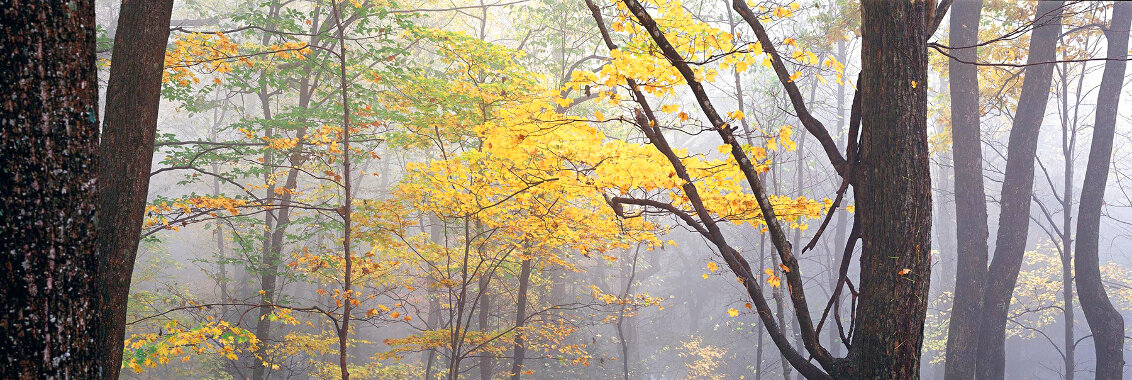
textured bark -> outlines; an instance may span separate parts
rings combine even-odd
[[[669,162],[678,177],[685,182],[682,188],[694,210],[694,215],[663,202],[616,197],[609,200],[615,206],[629,204],[659,208],[672,213],[710,241],[719,250],[730,270],[740,278],[774,344],[795,369],[808,378],[917,378],[930,271],[931,189],[926,124],[927,24],[930,20],[926,2],[869,1],[862,3],[864,67],[868,79],[861,83],[869,99],[862,147],[863,163],[857,195],[858,220],[865,224],[862,264],[861,300],[857,317],[861,321],[848,359],[833,358],[818,341],[806,299],[798,262],[768,199],[766,189],[733,132],[735,128],[721,117],[696,75],[641,4],[635,0],[624,0],[626,7],[648,33],[668,61],[680,72],[708,121],[730,149],[767,222],[768,233],[783,264],[789,292],[806,351],[820,368],[793,348],[772,313],[746,259],[730,245],[701,200],[695,184],[659,129],[649,108],[640,95],[633,96],[644,109],[636,111],[637,126]],[[757,17],[745,2],[736,0],[731,4],[762,40],[770,40]],[[779,75],[785,70],[771,42],[762,43]],[[844,160],[835,149],[825,149],[831,161]],[[848,178],[850,166],[833,164]],[[811,133],[826,147],[827,142],[808,126]],[[796,87],[783,80],[784,86],[796,93]],[[629,81],[630,88],[637,92],[635,82]]]
[[[1036,26],[1032,33],[1029,55],[1018,106],[1009,138],[1004,181],[1002,187],[1001,208],[994,255],[987,273],[981,318],[979,325],[976,372],[979,379],[1002,379],[1005,375],[1005,331],[1009,306],[1024,256],[1028,233],[1037,143],[1049,96],[1053,71],[1057,42],[1060,37],[1063,1],[1038,2],[1034,21]]]
[[[0,350],[0,378],[21,379],[70,378],[83,379],[98,378],[103,370],[97,357],[96,328],[98,294],[96,290],[97,242],[96,237],[97,209],[98,83],[95,62],[95,3],[89,0],[32,2],[0,1],[0,85],[5,92],[0,105],[0,249],[3,253],[0,262],[0,335],[4,336]]]
[[[971,379],[975,373],[979,317],[982,307],[983,287],[986,281],[989,230],[983,176],[977,65],[951,60],[948,67],[950,84],[954,172],[956,248],[956,264],[955,295],[947,338],[945,372],[945,379]],[[978,49],[974,47],[978,42],[978,28],[983,4],[981,0],[956,2],[951,7],[949,44],[953,47],[971,47],[964,49],[952,49],[951,54],[965,62],[975,62]]]
[[[98,342],[105,378],[117,378],[121,366],[129,290],[138,247],[148,192],[161,94],[163,68],[173,0],[127,0],[122,2],[113,49],[106,95],[105,116],[99,152],[100,160],[98,179],[100,189],[99,208],[98,240],[101,257],[99,261],[98,280],[102,285]]]
[[[856,192],[857,216],[860,220],[862,243],[860,296],[857,312],[857,328],[849,358],[853,363],[852,377],[865,379],[884,378],[914,379],[919,377],[919,364],[931,271],[930,240],[932,211],[929,157],[926,123],[927,101],[927,55],[925,22],[929,16],[926,2],[867,0],[862,2],[862,71],[861,90],[863,98],[860,155]]]
[[[1111,159],[1117,112],[1127,63],[1124,59],[1128,48],[1129,28],[1132,23],[1132,3],[1119,2],[1114,6],[1111,24],[1105,31],[1108,42],[1107,55],[1110,60],[1106,61],[1098,94],[1097,108],[1088,164],[1082,189],[1078,216],[1076,254],[1076,283],[1083,313],[1092,332],[1097,361],[1096,374],[1097,379],[1122,379],[1124,362],[1123,356],[1124,322],[1120,313],[1114,308],[1105,291],[1099,269],[1099,234],[1100,220]]]

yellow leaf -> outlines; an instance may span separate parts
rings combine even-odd
[[[739,313],[739,311],[733,308],[729,308],[727,312],[732,317],[737,317]]]
[[[718,270],[718,265],[714,262],[710,262],[707,264],[707,268],[708,268],[710,272],[714,272]]]

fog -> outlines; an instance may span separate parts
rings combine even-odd
[[[357,3],[382,9],[349,26],[351,62],[338,67],[336,42],[315,42],[303,60],[279,54],[285,43],[308,44],[307,30],[330,18],[327,1],[266,2],[188,0],[175,3],[159,117],[147,213],[130,289],[124,378],[338,378],[342,300],[342,197],[352,197],[355,258],[356,291],[346,359],[354,378],[725,378],[802,378],[774,345],[749,294],[714,241],[669,211],[604,202],[621,195],[663,200],[692,211],[687,199],[670,199],[663,186],[617,189],[615,172],[582,166],[590,150],[562,159],[561,172],[539,174],[519,166],[489,174],[475,153],[495,148],[490,128],[509,128],[505,116],[474,120],[491,103],[521,109],[514,98],[533,87],[580,102],[558,112],[600,130],[605,140],[652,150],[656,143],[632,123],[640,108],[624,82],[601,88],[613,60],[584,1]],[[1109,1],[1067,5],[1036,147],[1029,220],[1000,221],[1011,133],[1020,101],[1036,4],[985,1],[980,28],[978,122],[991,261],[1001,225],[1028,223],[1023,263],[1006,316],[1005,378],[1065,378],[1065,323],[1073,325],[1075,376],[1093,379],[1097,358],[1080,300],[1073,299],[1074,319],[1066,322],[1061,251],[1074,252],[1079,208],[1094,130],[1107,46],[1104,28],[1115,13]],[[704,46],[695,69],[716,71],[703,85],[715,109],[744,115],[728,119],[749,146],[766,147],[768,167],[762,177],[768,193],[824,206],[780,219],[793,249],[813,324],[824,321],[816,339],[836,358],[851,352],[839,336],[871,321],[852,320],[857,297],[844,288],[828,318],[822,316],[839,283],[841,255],[853,229],[855,193],[850,187],[813,249],[802,251],[818,232],[843,181],[818,140],[809,132],[776,73],[754,52],[743,70],[717,65],[733,53]],[[803,1],[797,5],[757,2],[768,33],[788,62],[805,105],[844,153],[862,62],[861,14],[857,2]],[[950,15],[928,39],[928,61],[926,87],[930,193],[930,273],[900,273],[909,281],[930,281],[918,373],[925,379],[943,379],[957,268],[958,233],[949,63]],[[1098,237],[1101,272],[1108,298],[1125,319],[1132,310],[1132,200],[1125,185],[1132,181],[1132,103],[1121,90]],[[705,162],[735,163],[691,89],[660,59],[617,67],[621,74],[669,91],[645,92],[662,121],[666,141],[682,156]],[[733,209],[715,212],[723,237],[749,264],[789,344],[807,358],[785,272],[761,217]],[[692,21],[732,34],[734,50],[749,49],[756,37],[726,2],[656,2],[685,12]],[[352,179],[343,179],[336,132],[314,132],[340,124],[342,92],[355,104]],[[623,7],[597,2],[625,51],[656,49],[618,28],[638,22]],[[692,171],[704,193],[751,192],[747,182],[714,182],[711,164]],[[113,41],[119,3],[97,1],[100,38]],[[614,162],[634,186],[668,161]],[[859,289],[863,243],[856,243],[846,277]],[[218,30],[251,62],[225,55]],[[102,88],[108,79],[109,49],[99,51]],[[601,77],[579,86],[575,69]],[[196,59],[225,63],[193,62],[180,73],[169,64]],[[470,181],[459,188],[431,176]],[[712,33],[689,27],[684,36]],[[883,236],[897,243],[915,236]]]

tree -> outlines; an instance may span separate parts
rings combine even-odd
[[[163,167],[153,172],[186,171],[185,183],[196,183],[206,176],[236,188],[238,196],[190,197],[170,201],[159,198],[149,220],[157,230],[207,221],[223,222],[234,230],[236,258],[219,260],[221,267],[229,263],[242,264],[249,277],[255,277],[257,289],[246,289],[234,297],[245,302],[225,298],[222,305],[258,308],[258,317],[252,320],[260,349],[228,364],[235,377],[268,378],[283,360],[292,360],[284,349],[289,330],[278,326],[280,312],[292,311],[293,298],[279,292],[293,278],[287,264],[292,242],[315,236],[340,241],[337,233],[345,228],[345,215],[353,212],[352,202],[335,202],[318,194],[320,190],[341,192],[340,185],[355,186],[341,181],[344,167],[331,164],[342,161],[342,129],[321,121],[346,119],[346,111],[341,106],[344,91],[351,99],[349,140],[356,154],[371,146],[376,116],[368,104],[355,104],[354,93],[369,95],[371,81],[357,78],[382,77],[376,65],[364,70],[352,65],[345,67],[338,56],[343,33],[362,33],[383,38],[367,38],[362,45],[373,63],[388,63],[396,55],[389,45],[390,26],[405,27],[404,16],[389,17],[381,22],[365,25],[386,9],[356,1],[345,7],[336,2],[312,1],[310,7],[271,2],[230,15],[232,20],[258,26],[230,32],[200,33],[181,28],[170,51],[166,74],[166,95],[192,112],[230,106],[230,100],[207,101],[213,91],[218,99],[249,95],[261,108],[262,118],[245,114],[243,120],[222,127],[222,132],[239,131],[240,138],[221,141],[179,141],[170,135],[162,136]],[[330,300],[337,303],[337,317],[324,312],[320,316],[349,327],[346,310],[355,307],[341,290]],[[315,281],[341,282],[348,276],[312,276]],[[198,87],[199,75],[215,75],[211,84]],[[240,184],[248,177],[262,177],[262,184]],[[331,262],[352,266],[356,262],[329,256]],[[349,340],[349,329],[336,326],[334,332]],[[344,68],[350,87],[339,88]],[[302,248],[327,249],[319,242]],[[219,216],[217,211],[229,209],[231,216]],[[341,209],[341,217],[323,218]],[[362,155],[352,154],[347,159],[357,162]],[[344,252],[345,244],[330,252]],[[341,359],[334,371],[341,374]]]
[[[678,32],[665,30],[677,26],[680,9],[663,2],[659,7],[662,16],[654,19],[638,1],[626,0],[624,6],[697,98],[697,104],[721,139],[737,170],[751,190],[779,256],[805,350],[817,361],[817,366],[792,347],[774,319],[748,262],[724,237],[704,200],[711,192],[702,193],[680,156],[669,144],[636,82],[627,83],[641,109],[636,112],[637,125],[669,162],[693,212],[650,200],[613,197],[614,206],[632,205],[658,208],[674,214],[713,243],[745,288],[775,345],[798,371],[807,378],[856,377],[917,377],[930,269],[930,230],[931,210],[926,121],[926,41],[938,20],[930,16],[926,3],[869,1],[862,4],[863,70],[860,95],[868,100],[857,104],[865,126],[859,142],[854,134],[859,128],[851,123],[848,157],[843,157],[824,126],[809,113],[795,82],[797,75],[790,75],[755,13],[741,0],[732,5],[754,31],[761,49],[787,92],[802,124],[820,144],[836,171],[855,187],[859,206],[852,239],[863,238],[862,268],[857,330],[848,358],[834,358],[822,347],[809,312],[795,251],[785,236],[774,208],[759,178],[761,171],[734,134],[735,128],[721,116],[700,83],[711,74],[689,66],[695,58],[680,55],[684,45],[675,46],[669,38],[681,38]],[[840,286],[844,281],[846,260],[842,265]],[[663,79],[671,72],[653,73]],[[603,29],[603,38],[611,45],[609,36]],[[776,13],[787,14],[792,11],[781,8]]]
[[[931,186],[926,122],[927,110],[927,42],[930,32],[919,20],[931,20],[927,5],[918,1],[912,4],[879,0],[862,2],[862,52],[860,164],[856,187],[857,221],[862,244],[860,298],[857,317],[860,322],[849,356],[857,367],[855,375],[864,378],[913,378],[919,375],[919,359],[930,277]]]
[[[958,58],[973,63],[977,57],[978,30],[983,1],[960,1],[951,6],[949,43],[955,59],[948,61],[951,100],[956,228],[957,241],[955,295],[947,338],[947,351],[945,377],[949,379],[968,379],[974,376],[978,337],[978,322],[981,308],[988,256],[988,240],[987,209],[983,184],[983,167],[978,87],[978,67],[970,63],[959,62]]]
[[[1127,63],[1129,28],[1132,23],[1132,3],[1119,2],[1114,5],[1110,24],[1104,31],[1108,43],[1105,66],[1098,95],[1096,117],[1078,214],[1075,270],[1077,287],[1082,309],[1093,335],[1097,359],[1096,378],[1109,379],[1122,378],[1124,371],[1124,318],[1112,305],[1102,283],[1099,260],[1099,240],[1100,220],[1111,159],[1117,114]]]
[[[127,303],[142,226],[148,192],[160,100],[166,46],[173,0],[124,0],[120,11],[112,56],[101,142],[99,148],[99,201],[98,238],[100,257],[98,264],[98,283],[102,284],[99,304],[98,347],[105,378],[117,378],[121,367]]]
[[[0,249],[4,252],[0,264],[0,298],[6,303],[0,317],[5,357],[0,364],[0,378],[96,378],[103,372],[95,339],[98,307],[96,268],[99,257],[96,236],[97,209],[98,83],[95,62],[95,2],[80,0],[68,2],[0,2],[0,43],[6,48],[0,60],[0,87],[5,89],[5,99],[0,105]]]
[[[1063,355],[1065,380],[1073,380],[1076,371],[1076,346],[1080,343],[1075,336],[1075,305],[1073,265],[1073,244],[1074,238],[1073,207],[1075,203],[1078,144],[1078,137],[1084,126],[1079,115],[1083,107],[1083,100],[1089,90],[1084,88],[1086,78],[1097,70],[1085,61],[1095,56],[1095,50],[1101,46],[1099,37],[1102,31],[1090,31],[1061,36],[1061,53],[1064,58],[1056,71],[1057,84],[1053,87],[1060,115],[1061,133],[1061,158],[1063,162],[1061,189],[1057,189],[1050,172],[1040,156],[1035,158],[1044,175],[1057,208],[1049,207],[1036,190],[1033,199],[1046,223],[1042,224],[1038,218],[1031,217],[1052,242],[1060,257],[1063,331],[1062,347],[1054,347]],[[1093,9],[1093,13],[1103,9],[1103,5]],[[1061,212],[1060,222],[1053,216]],[[1071,82],[1076,82],[1071,92]],[[1015,298],[1019,291],[1015,289]]]
[[[980,322],[976,370],[978,378],[996,379],[1005,377],[1005,331],[1011,298],[1024,257],[1028,233],[1036,151],[1039,134],[1050,92],[1057,42],[1061,34],[1061,17],[1065,2],[1051,1],[1039,3],[1035,13],[1035,18],[1022,88],[1009,139],[1001,199],[1001,210],[994,254],[987,272]],[[955,305],[968,310],[970,305]]]

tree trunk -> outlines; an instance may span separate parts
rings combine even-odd
[[[618,312],[616,327],[621,352],[622,376],[624,380],[629,380],[630,376],[629,347],[624,328],[625,314],[628,303],[622,303]],[[623,291],[620,296],[622,300],[626,300],[630,297],[633,283],[635,279],[637,262],[640,247],[638,246],[631,263],[630,272]]]
[[[429,286],[427,291],[428,293],[428,312],[426,320],[426,329],[438,329],[440,325],[441,310],[439,300],[441,296],[438,291],[431,290],[437,286]],[[428,215],[430,236],[431,243],[441,246],[446,245],[446,226],[442,220],[434,215]],[[424,380],[430,380],[435,379],[434,372],[434,366],[436,362],[437,351],[436,348],[430,348],[425,352],[424,375]],[[435,283],[431,279],[430,283]]]
[[[121,365],[129,291],[147,199],[161,93],[163,66],[173,4],[173,0],[124,0],[120,11],[106,93],[105,117],[99,154],[100,158],[98,243],[101,254],[98,271],[102,305],[99,309],[98,345],[105,378],[117,378]]]
[[[98,327],[97,252],[98,85],[95,57],[95,9],[93,0],[77,0],[69,2],[20,2],[0,1],[0,45],[5,47],[0,59],[0,86],[4,91],[4,100],[0,104],[0,252],[0,297],[5,305],[0,312],[0,329],[3,333],[4,358],[0,363],[0,377],[16,379],[71,378],[98,378],[106,369],[99,358],[96,337]]]
[[[1080,109],[1086,62],[1080,62],[1082,71],[1077,80],[1076,98],[1073,106],[1074,112],[1072,124],[1069,119],[1069,63],[1064,63],[1060,71],[1062,138],[1062,156],[1065,163],[1061,202],[1062,217],[1060,233],[1056,238],[1060,241],[1059,255],[1061,264],[1063,313],[1063,342],[1064,380],[1073,380],[1075,376],[1075,354],[1076,350],[1072,252],[1073,240],[1072,208],[1074,192],[1076,145],[1078,129],[1078,119],[1075,112]],[[1049,222],[1053,225],[1052,217]]]
[[[1009,306],[1024,256],[1029,225],[1035,156],[1040,128],[1044,117],[1051,85],[1057,43],[1061,33],[1062,1],[1038,2],[1031,40],[1024,80],[1008,144],[1007,159],[1001,197],[1001,210],[994,254],[987,275],[980,323],[976,370],[980,379],[1002,379],[1005,375],[1005,331]]]
[[[279,199],[278,208],[273,215],[274,225],[269,228],[260,273],[260,290],[264,292],[260,297],[261,305],[271,305],[277,301],[276,292],[278,275],[282,264],[282,251],[287,229],[291,221],[291,216],[293,195],[292,191],[284,191]],[[283,187],[288,190],[296,190],[301,165],[305,162],[306,158],[301,152],[306,129],[302,127],[297,131],[298,141],[297,145],[290,154],[288,160],[289,169]],[[273,313],[273,307],[260,307],[255,333],[258,339],[262,340],[261,349],[271,340],[271,320],[268,316]],[[253,367],[253,379],[264,379],[267,369],[262,352],[255,357]],[[304,78],[300,87],[300,107],[304,109],[309,106],[310,94],[314,91],[308,87],[308,79]],[[269,199],[275,197],[273,184],[267,196]]]
[[[332,0],[333,16],[336,26],[339,51],[337,55],[338,61],[338,72],[342,107],[341,134],[340,143],[342,147],[341,168],[343,201],[338,211],[343,221],[343,258],[344,268],[342,293],[343,297],[340,326],[338,333],[340,375],[342,380],[350,380],[350,374],[348,368],[349,325],[351,318],[352,301],[355,297],[352,293],[353,270],[352,255],[352,194],[350,144],[351,114],[348,88],[346,39],[342,17],[337,0]]]
[[[1100,220],[1110,165],[1117,113],[1127,63],[1124,59],[1128,48],[1129,28],[1132,23],[1132,3],[1119,2],[1114,6],[1111,24],[1105,31],[1107,42],[1107,57],[1098,94],[1097,108],[1088,164],[1082,189],[1078,217],[1075,272],[1077,288],[1082,310],[1092,333],[1097,360],[1096,375],[1097,379],[1118,379],[1123,377],[1123,362],[1124,322],[1122,316],[1113,306],[1104,288],[1099,268],[1099,234]]]
[[[282,264],[281,252],[286,230],[290,223],[291,199],[291,192],[284,192],[277,212],[274,227],[266,244],[266,249],[260,273],[260,289],[263,293],[260,297],[260,305],[271,305],[275,303],[277,298],[276,293],[278,273]],[[259,307],[259,318],[256,325],[255,334],[261,342],[261,353],[255,357],[253,367],[253,379],[264,379],[268,367],[264,361],[266,352],[262,350],[271,340],[271,320],[270,316],[273,312],[273,307]],[[298,166],[290,169],[284,185],[286,189],[294,190],[297,186]],[[300,156],[296,152],[293,156]]]
[[[954,300],[947,337],[945,372],[945,379],[972,379],[975,373],[979,318],[982,308],[983,287],[986,281],[989,229],[984,185],[978,85],[978,67],[972,64],[951,60],[948,67],[951,100],[956,228],[956,272]],[[983,4],[981,0],[956,2],[951,6],[949,44],[954,47],[975,46],[978,42],[978,28]],[[958,59],[973,63],[977,58],[977,47],[953,49],[951,53]]]
[[[788,322],[785,316],[785,298],[782,286],[771,288],[772,298],[775,302],[776,309],[775,312],[778,323],[781,329],[785,331],[788,326]],[[782,378],[787,380],[790,376],[792,367],[786,356],[780,352],[780,359],[782,370]],[[771,182],[776,194],[780,193],[778,186],[780,182],[778,177],[779,165],[772,166],[770,174],[771,176],[770,182]],[[780,264],[778,255],[771,254],[771,268],[779,268]],[[778,162],[778,156],[781,152],[775,152],[773,158],[773,162]]]
[[[862,24],[862,78],[860,83],[863,99],[861,110],[860,166],[857,171],[856,201],[862,236],[861,279],[857,319],[858,323],[850,355],[852,376],[858,378],[918,378],[931,268],[930,244],[932,203],[928,142],[926,125],[927,105],[927,30],[928,11],[926,2],[866,0],[861,3]]]
[[[520,379],[523,368],[523,361],[525,354],[525,349],[522,328],[524,327],[526,318],[526,309],[528,300],[527,296],[531,271],[531,259],[524,259],[521,264],[516,308],[515,323],[516,335],[514,341],[513,362],[511,370],[511,379],[516,380]]]
[[[255,272],[260,281],[259,290],[265,293],[259,296],[261,304],[266,300],[274,300],[275,271],[271,265],[271,244],[273,231],[278,226],[276,210],[269,208],[264,211],[264,227],[261,263],[259,268],[255,268]],[[261,307],[254,331],[255,335],[260,342],[258,351],[250,353],[252,358],[252,373],[251,380],[260,380],[264,379],[266,368],[263,360],[266,356],[265,346],[270,342],[270,320],[266,317],[270,310]],[[262,163],[264,182],[268,185],[263,198],[269,200],[275,198],[274,165],[275,161],[272,149],[264,149]],[[264,121],[273,119],[271,108],[271,93],[266,82],[261,82],[257,93]],[[270,19],[278,16],[282,5],[273,4],[268,7],[267,13]],[[270,42],[270,34],[266,33],[261,38],[261,44],[266,45]],[[273,136],[273,129],[269,123],[265,130],[264,136]]]
[[[270,179],[272,175],[269,171],[265,177],[271,184],[264,198],[271,199],[279,196],[278,204],[273,205],[278,209],[268,211],[267,232],[265,233],[264,254],[261,260],[260,279],[260,290],[264,292],[260,297],[261,304],[266,305],[274,304],[277,300],[276,293],[279,272],[282,265],[282,252],[287,229],[291,221],[291,213],[293,209],[293,192],[298,186],[298,177],[307,158],[302,152],[304,146],[306,127],[297,130],[296,135],[298,139],[297,144],[288,155],[287,162],[276,164],[272,162],[273,156],[271,148],[265,151],[265,165],[276,165],[289,167],[283,187],[289,191],[283,191],[281,195],[275,193],[276,186]],[[261,341],[261,350],[253,361],[253,379],[266,379],[268,366],[263,362],[266,343],[271,341],[271,320],[269,316],[273,311],[273,307],[260,307],[255,334]],[[298,93],[298,109],[306,109],[310,107],[310,102],[315,89],[311,82],[311,71],[309,67],[299,82]],[[265,110],[265,119],[271,119],[271,115],[267,112],[269,105],[266,97],[261,102]]]
[[[490,276],[485,273],[479,280],[479,297],[478,328],[481,333],[490,335],[491,296],[489,292],[490,280]],[[479,371],[481,380],[490,380],[493,372],[493,358],[490,352],[484,350],[479,353]]]
[[[220,289],[220,297],[224,305],[221,306],[221,314],[224,319],[228,319],[229,305],[226,305],[232,300],[228,287],[230,279],[227,269],[227,260],[223,224],[218,220],[213,223],[215,227],[215,233],[217,248],[219,278],[218,282]],[[223,120],[223,116],[219,111],[220,107],[213,108],[213,124],[210,133],[210,141],[218,142],[218,128]],[[213,196],[221,196],[220,178],[213,175]],[[218,163],[214,162],[211,167],[213,173],[219,173],[220,168]],[[215,99],[219,100],[219,93]]]
[[[255,272],[258,276],[260,281],[259,291],[265,292],[259,297],[261,304],[273,302],[274,296],[276,269],[271,258],[273,250],[271,244],[273,233],[280,225],[277,221],[277,211],[273,209],[267,209],[264,213],[264,228],[261,263]],[[270,321],[267,317],[271,309],[261,307],[254,331],[255,335],[260,342],[258,351],[252,353],[252,373],[251,380],[261,380],[265,378],[266,366],[263,361],[266,356],[265,346],[270,342]],[[265,199],[272,199],[275,195],[275,185],[272,180],[274,169],[274,157],[272,149],[265,149],[263,155],[264,181],[269,184],[265,192]],[[270,95],[264,83],[260,89],[259,94],[264,120],[271,120]],[[268,136],[272,135],[272,128],[268,127],[264,135]]]
[[[763,334],[766,329],[760,320],[756,340],[757,347],[756,351],[755,372],[754,380],[762,380],[763,376],[763,353],[764,349],[763,344],[764,343]],[[760,233],[759,254],[759,268],[765,268],[766,246],[766,235]],[[759,273],[757,278],[760,282],[763,281],[762,274]],[[759,295],[765,297],[765,292]]]

